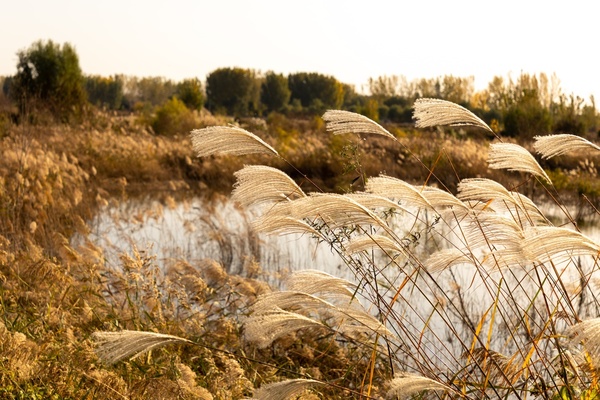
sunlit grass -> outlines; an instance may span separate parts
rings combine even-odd
[[[386,126],[381,135],[371,135],[378,126],[360,118],[357,135],[332,136],[321,121],[273,121],[273,125],[241,125],[277,152],[278,156],[211,157],[196,159],[188,136],[157,137],[130,117],[101,117],[85,126],[10,126],[1,143],[0,176],[0,356],[0,398],[237,398],[298,393],[325,398],[394,398],[412,393],[437,398],[574,398],[593,395],[597,389],[595,319],[598,312],[597,243],[578,232],[580,218],[568,212],[562,220],[569,225],[558,227],[535,205],[554,200],[562,211],[573,187],[594,201],[595,144],[577,143],[591,151],[582,156],[544,149],[544,156],[559,156],[548,161],[534,153],[524,164],[502,162],[494,166],[516,172],[488,169],[488,143],[439,130],[419,133]],[[166,206],[213,189],[229,191],[237,177],[234,198],[242,204],[265,207],[254,227],[273,232],[304,232],[339,254],[351,278],[347,281],[302,270],[288,277],[281,289],[271,289],[252,272],[227,273],[225,259],[157,261],[151,248],[121,254],[118,262],[109,264],[103,249],[83,240],[78,248],[70,241],[75,232],[86,238],[89,220],[101,208],[138,195],[162,200]],[[133,341],[135,352],[122,351],[110,367],[97,356],[93,332],[144,332],[166,346],[139,355],[156,341]],[[248,233],[218,232],[219,226],[208,218],[204,223],[221,236],[223,247],[236,245],[231,235]],[[206,117],[205,126],[232,122]],[[523,161],[523,153],[510,153],[512,146],[500,150]],[[585,200],[579,206],[594,211]]]

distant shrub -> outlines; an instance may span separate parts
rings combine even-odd
[[[398,104],[394,104],[389,107],[387,116],[390,121],[400,123],[408,123],[412,122],[412,108],[405,108]]]
[[[176,90],[176,96],[191,110],[200,110],[204,106],[205,98],[203,89],[202,84],[199,79],[195,78],[190,79],[186,79],[179,83]]]
[[[152,121],[151,126],[156,134],[167,135],[171,135],[187,133],[196,127],[197,122],[194,113],[186,107],[185,103],[178,98],[174,97],[157,109],[154,119]]]
[[[541,104],[535,91],[524,91],[521,98],[515,103],[508,108],[504,116],[504,135],[513,137],[517,137],[524,140],[531,140],[535,135],[546,134],[551,131],[551,116],[548,110]]]

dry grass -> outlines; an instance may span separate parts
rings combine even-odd
[[[99,115],[85,126],[8,126],[0,140],[0,298],[0,398],[172,398],[231,399],[301,393],[302,398],[394,398],[430,389],[423,398],[573,398],[591,396],[597,391],[597,347],[593,317],[597,316],[597,244],[577,231],[577,218],[570,214],[571,228],[555,227],[531,200],[558,198],[575,182],[588,182],[596,173],[595,153],[583,160],[562,154],[567,148],[544,148],[543,157],[561,156],[539,161],[555,187],[535,178],[522,167],[514,174],[488,168],[488,143],[451,134],[461,130],[434,130],[421,134],[386,126],[388,134],[354,138],[329,134],[323,123],[315,120],[292,123],[274,118],[266,127],[249,120],[242,128],[252,131],[281,156],[210,157],[196,160],[188,137],[156,137],[131,118]],[[149,249],[123,254],[116,268],[107,264],[102,250],[87,242],[75,249],[69,240],[75,232],[86,234],[86,222],[100,207],[127,196],[184,197],[211,189],[230,190],[239,169],[236,197],[249,204],[267,205],[262,223],[274,232],[299,231],[314,235],[341,255],[357,280],[353,283],[307,271],[292,275],[285,290],[273,291],[250,274],[231,275],[220,262],[175,260],[161,269]],[[106,367],[97,356],[92,332],[150,332],[149,337],[180,341],[133,357],[157,342],[134,342],[135,352],[119,353],[127,359]],[[268,171],[269,190],[251,191],[253,183]],[[266,164],[288,174],[297,184],[265,166],[243,168],[243,164]],[[204,125],[230,123],[205,116]],[[361,118],[359,128],[380,129]],[[273,326],[261,338],[262,320]],[[596,145],[578,142],[578,146],[594,150]]]
[[[600,250],[594,241],[579,233],[576,222],[567,214],[573,225],[572,229],[553,226],[530,199],[493,181],[472,179],[457,184],[458,195],[386,177],[367,179],[357,162],[356,169],[366,182],[366,193],[341,195],[316,193],[294,199],[289,199],[287,186],[280,194],[268,192],[262,200],[255,192],[247,203],[271,202],[256,226],[263,230],[273,232],[297,231],[301,226],[337,251],[360,283],[354,295],[370,304],[383,329],[370,325],[370,331],[355,344],[372,352],[369,369],[365,370],[363,380],[355,383],[363,396],[369,397],[378,390],[375,383],[390,377],[390,371],[402,371],[420,375],[390,380],[388,397],[406,395],[423,390],[437,388],[454,397],[490,398],[539,396],[550,399],[565,392],[570,396],[595,393],[596,372],[584,356],[574,363],[566,354],[579,349],[560,338],[566,327],[595,314],[598,301],[587,283],[597,275],[597,256]],[[304,331],[318,337],[325,326],[331,326],[335,333],[352,342],[339,319],[340,308],[308,293],[283,290],[258,299],[246,324],[247,340],[265,348],[295,331]],[[512,143],[495,143],[490,146],[488,160],[490,168],[520,172],[527,180],[537,183],[550,199],[559,196],[547,174],[525,148]],[[463,108],[439,101],[416,102],[416,114],[420,125],[445,124],[457,125],[472,124],[490,130],[485,124]],[[347,133],[353,129],[389,136],[389,131],[348,113],[325,115],[334,133]],[[435,245],[420,249],[419,241],[423,236]],[[387,360],[388,369],[376,369],[377,360]],[[365,322],[361,317],[344,312],[344,318]],[[444,186],[430,168],[428,178]],[[595,343],[582,349],[595,352]],[[575,290],[569,289],[571,282],[580,282]],[[594,341],[581,333],[580,340]]]

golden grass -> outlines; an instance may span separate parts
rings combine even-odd
[[[561,345],[561,328],[582,319],[597,303],[588,274],[578,282],[562,282],[561,270],[552,262],[575,250],[582,256],[598,253],[595,243],[578,234],[539,226],[550,223],[515,188],[531,196],[551,196],[525,175],[488,169],[488,143],[460,136],[460,128],[420,133],[385,127],[398,141],[379,135],[364,140],[328,134],[322,122],[310,120],[292,122],[272,116],[267,127],[250,120],[242,128],[256,132],[288,162],[253,155],[238,159],[227,156],[196,159],[188,136],[163,137],[154,135],[131,116],[98,115],[82,126],[4,126],[0,141],[0,398],[173,398],[232,399],[252,396],[256,388],[282,388],[273,383],[293,378],[304,391],[301,379],[313,386],[306,399],[318,392],[326,398],[394,396],[402,392],[397,369],[414,369],[450,396],[470,398],[493,397],[506,389],[506,381],[519,390],[549,398],[566,389],[589,394],[594,390],[598,371],[583,352],[571,357]],[[231,191],[235,171],[254,163],[266,163],[288,174],[304,192],[333,191],[338,194],[305,196],[288,182],[281,187],[299,194],[264,192],[272,197],[296,204],[275,231],[285,230],[296,220],[296,229],[312,232],[342,251],[365,291],[310,277],[295,283],[297,290],[311,296],[343,287],[368,303],[380,324],[406,342],[396,347],[371,320],[341,306],[285,311],[304,316],[325,329],[288,331],[265,348],[244,340],[244,324],[258,299],[278,298],[266,285],[248,276],[230,275],[214,260],[193,263],[177,259],[161,270],[149,250],[122,256],[118,269],[109,268],[101,250],[88,243],[74,249],[69,240],[75,232],[86,234],[86,222],[99,208],[128,196],[146,195],[171,201],[212,190]],[[184,338],[192,343],[165,346],[108,368],[102,364],[94,350],[93,331],[149,331]],[[442,216],[438,226],[419,222],[402,237],[387,230],[392,200],[368,195],[340,197],[339,193],[365,189],[383,196],[366,177],[382,174],[402,179],[403,201],[418,209]],[[558,189],[572,189],[575,181],[591,197],[595,195],[596,155],[582,160],[564,157],[541,162]],[[460,222],[466,247],[428,257],[443,241],[420,248],[419,236]],[[460,302],[475,283],[485,289],[485,307],[476,311]],[[448,344],[429,330],[437,314],[458,322],[447,327],[453,344]],[[416,320],[403,320],[417,302],[405,291],[410,290],[433,308],[430,314]],[[452,361],[436,357],[436,345],[466,349]],[[469,262],[478,268],[469,281],[451,274]],[[398,276],[386,278],[374,255],[381,254]],[[200,127],[231,123],[205,115]],[[463,178],[492,178],[504,191],[478,180],[464,182]],[[508,339],[503,349],[492,339],[496,334]],[[517,221],[498,218],[494,213],[522,216]],[[526,307],[517,323],[508,318]],[[253,192],[248,203],[261,202],[260,196]],[[581,324],[579,339],[590,340]],[[561,241],[562,246],[547,246],[546,241]],[[330,332],[345,323],[348,331]],[[370,330],[349,329],[369,323]],[[525,305],[515,300],[517,294],[525,296]],[[517,282],[513,293],[504,285]],[[422,189],[430,184],[444,190]],[[439,367],[452,362],[453,370]],[[596,352],[592,336],[590,353]],[[568,340],[578,346],[577,337]]]

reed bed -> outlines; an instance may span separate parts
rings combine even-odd
[[[520,145],[506,142],[481,120],[461,106],[440,100],[422,99],[414,104],[417,128],[469,125],[494,133],[496,141],[490,145],[487,160],[489,169],[513,171],[519,181],[509,188],[491,179],[476,177],[459,181],[454,195],[427,165],[427,181],[413,184],[385,174],[374,177],[363,176],[365,190],[339,194],[326,193],[315,183],[311,191],[299,187],[279,170],[256,165],[243,167],[236,175],[235,199],[245,205],[261,204],[263,212],[254,225],[257,231],[273,234],[300,233],[307,234],[338,252],[355,278],[351,282],[316,271],[300,271],[290,275],[285,289],[259,295],[243,321],[243,341],[261,351],[279,346],[290,338],[310,336],[315,350],[321,341],[358,353],[363,361],[347,367],[355,372],[340,380],[306,375],[264,385],[254,393],[259,398],[292,398],[310,387],[313,392],[336,393],[365,398],[536,398],[553,399],[596,398],[598,389],[598,349],[597,318],[600,308],[597,294],[599,245],[579,231],[577,222],[563,205],[551,179],[532,154]],[[212,127],[191,132],[195,151],[202,156],[261,152],[290,165],[289,159],[251,133],[226,127]],[[347,112],[329,111],[324,116],[327,130],[335,135],[376,135],[396,143],[409,157],[415,154],[393,134],[368,118]],[[536,137],[534,148],[544,160],[572,151],[598,151],[597,145],[571,135]],[[532,187],[557,203],[569,222],[567,226],[554,226],[530,198],[515,190],[521,186]],[[108,363],[130,355],[131,341],[116,333],[108,348],[105,340],[99,349],[99,357]],[[181,339],[146,332],[149,347]],[[116,355],[122,343],[122,357]]]
[[[356,114],[331,110],[320,120],[302,122],[303,131],[273,117],[268,125],[226,125],[232,121],[205,117],[194,136],[158,137],[128,117],[99,118],[88,126],[12,127],[3,140],[0,164],[0,398],[176,398],[180,399],[301,398],[492,398],[591,399],[597,397],[598,327],[598,243],[581,233],[580,226],[598,213],[594,207],[597,144],[566,134],[538,137],[533,145],[523,147],[503,139],[463,107],[437,100],[417,101],[415,115],[421,134],[385,127]],[[343,262],[343,277],[325,273],[321,265],[289,274],[276,289],[257,279],[259,253],[252,245],[238,257],[244,270],[228,270],[237,233],[221,232],[216,217],[202,217],[221,247],[217,260],[156,259],[151,248],[135,248],[109,263],[104,250],[83,239],[75,246],[72,236],[87,237],[89,220],[100,208],[148,192],[168,206],[182,197],[232,186],[236,203],[260,211],[252,224],[255,233],[245,229],[239,236],[301,234],[337,253]],[[492,144],[447,134],[438,124],[451,124],[454,134],[470,126],[496,138]],[[559,220],[544,213],[549,201],[564,216]],[[203,157],[194,161],[194,147]]]

